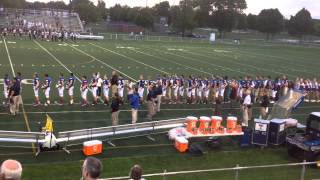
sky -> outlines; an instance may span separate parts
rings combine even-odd
[[[278,8],[283,15],[288,19],[291,15],[295,15],[300,9],[304,8],[308,9],[311,13],[312,17],[315,18],[320,19],[320,0],[246,0],[248,8],[244,12],[248,14],[248,13],[257,14],[263,9],[274,8]],[[135,6],[147,6],[145,5],[151,6],[165,0],[104,0],[106,4],[107,8],[113,6],[117,3],[123,5],[127,5],[132,7]],[[168,0],[171,6],[172,5],[176,5],[178,4],[180,0]],[[49,0],[26,0],[32,2],[36,1],[47,2],[51,0]],[[69,0],[62,0],[68,4]],[[97,0],[90,0],[96,4]]]

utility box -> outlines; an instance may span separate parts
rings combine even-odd
[[[270,122],[268,120],[256,119],[254,121],[254,128],[252,136],[252,144],[263,146],[267,146],[268,142],[269,128]]]
[[[285,124],[286,124],[285,120],[279,119],[274,119],[270,121],[269,134],[269,144],[278,145],[280,145],[286,142],[286,133]]]

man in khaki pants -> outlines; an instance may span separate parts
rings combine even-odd
[[[118,119],[119,113],[120,101],[118,93],[115,93],[115,95],[112,99],[111,107],[112,119],[112,126],[117,126],[119,123],[119,117]]]
[[[148,115],[147,116],[148,120],[152,120],[152,118],[156,113],[156,105],[155,107],[156,94],[154,86],[154,83],[150,84],[152,85],[149,85],[148,89],[147,102]]]
[[[9,92],[10,106],[10,113],[13,115],[17,115],[17,114],[19,111],[19,106],[20,102],[19,104],[20,98],[20,84],[17,80],[17,78],[14,78],[13,80],[13,84],[10,88]]]
[[[155,91],[156,95],[156,111],[159,112],[160,112],[161,103],[162,95],[163,91],[162,93],[162,87],[163,89],[161,82],[162,81],[158,81],[157,86]]]
[[[249,113],[249,112],[251,108],[251,92],[250,90],[246,90],[245,95],[245,97],[242,104],[243,119],[242,126],[243,126],[247,127],[248,125],[248,121],[250,120]]]

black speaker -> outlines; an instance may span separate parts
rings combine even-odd
[[[203,154],[203,148],[198,144],[197,144],[194,143],[190,145],[189,150],[190,155],[195,156],[202,156]]]

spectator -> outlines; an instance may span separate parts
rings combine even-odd
[[[117,126],[119,123],[119,118],[118,120],[119,113],[120,101],[118,93],[115,93],[115,95],[112,99],[111,107],[112,117],[112,124],[113,126]]]
[[[0,178],[4,179],[5,180],[19,180],[21,179],[22,171],[22,167],[21,163],[15,160],[9,159],[3,162],[1,166],[1,173]]]
[[[266,89],[265,88],[262,92],[261,96],[261,100],[260,117],[258,118],[265,119],[267,118],[268,107],[269,103],[269,97],[267,93],[268,93]]]
[[[138,110],[140,107],[140,98],[138,92],[138,88],[135,88],[133,94],[129,95],[128,94],[128,99],[130,102],[132,113],[132,124],[135,124],[137,122],[138,114]]]
[[[251,92],[250,90],[246,90],[244,99],[242,105],[243,119],[242,126],[243,126],[247,127],[248,125],[248,121],[250,120],[249,117],[249,112],[251,108]]]
[[[17,81],[17,78],[14,78],[13,81],[13,85],[10,87],[9,91],[10,107],[10,113],[13,115],[17,115],[17,114],[19,111],[19,106],[20,102],[19,104],[20,92],[20,82]]]
[[[130,173],[130,179],[128,180],[144,180],[146,179],[142,178],[142,169],[140,165],[135,165],[131,168]]]
[[[118,90],[118,76],[115,70],[114,72],[113,70],[111,79],[110,84],[111,82],[111,88],[112,98]]]
[[[152,118],[155,114],[155,104],[156,94],[153,82],[148,88],[147,103],[148,114],[147,117],[149,120],[152,120]]]
[[[101,173],[103,168],[102,164],[100,160],[94,157],[87,157],[84,162],[82,168],[82,179],[85,180],[94,180],[98,179]]]
[[[221,116],[222,114],[222,104],[223,98],[220,96],[219,96],[215,98],[216,102],[215,100],[214,115],[216,116]]]
[[[162,88],[163,89],[161,82],[162,81],[158,81],[158,82],[155,92],[156,90],[156,108],[157,112],[160,112],[161,100],[163,92]]]

